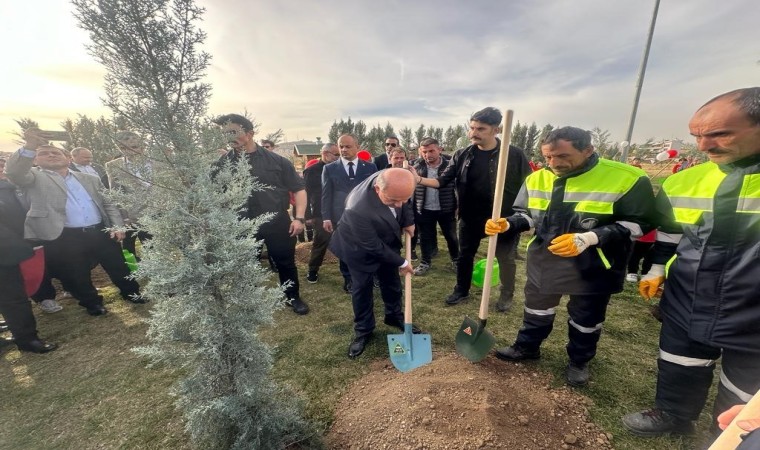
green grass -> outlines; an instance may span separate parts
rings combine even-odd
[[[60,349],[48,355],[19,354],[15,349],[5,349],[0,355],[0,449],[93,449],[98,448],[181,449],[190,447],[168,389],[180,375],[166,368],[146,368],[146,361],[129,350],[145,343],[147,307],[122,302],[111,288],[107,294],[111,314],[102,318],[89,317],[71,300],[63,300],[64,311],[52,315],[38,314],[38,327],[43,337],[60,344]],[[330,427],[337,402],[352,382],[368,371],[371,360],[389,360],[385,334],[398,332],[382,324],[381,301],[376,302],[376,315],[379,319],[375,338],[361,357],[353,361],[344,356],[352,336],[352,310],[349,296],[342,291],[342,279],[335,266],[324,266],[317,284],[302,283],[302,296],[312,308],[308,316],[297,316],[287,309],[277,312],[275,326],[262,332],[262,336],[273,345],[276,361],[274,376],[303,398],[306,413],[322,431]],[[591,364],[592,384],[577,391],[587,396],[592,419],[613,437],[615,449],[692,449],[706,437],[706,430],[694,438],[641,439],[627,434],[620,426],[620,416],[653,404],[659,327],[630,285],[626,291],[612,298],[597,357]],[[481,292],[473,288],[469,302],[451,308],[442,303],[454,284],[454,274],[448,267],[444,241],[429,275],[413,278],[414,321],[433,337],[434,358],[454,351],[454,337],[465,315],[476,316]],[[553,375],[560,386],[567,359],[565,349],[567,329],[565,308],[560,308],[553,333],[542,348],[542,358],[535,367]],[[487,327],[496,337],[498,346],[511,344],[520,325],[525,263],[519,265],[515,308],[507,314],[491,313]],[[709,427],[709,414],[703,413],[699,426],[702,431]],[[300,267],[303,280],[306,268]],[[491,297],[498,297],[497,287]]]

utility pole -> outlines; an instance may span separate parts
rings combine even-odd
[[[641,61],[636,85],[636,89],[633,106],[625,141],[628,145],[623,145],[621,160],[623,163],[627,163],[628,151],[632,136],[639,101],[647,64],[650,49],[659,7],[660,0],[655,0],[655,4],[649,29],[646,45],[643,56]]]

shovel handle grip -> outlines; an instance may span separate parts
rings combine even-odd
[[[500,218],[503,199],[503,193],[506,177],[509,150],[514,112],[511,110],[505,110],[504,123],[502,132],[501,147],[498,160],[497,173],[492,211],[492,219],[497,220]],[[480,320],[486,320],[488,315],[489,304],[494,261],[497,243],[498,235],[489,236],[485,270],[479,316]]]

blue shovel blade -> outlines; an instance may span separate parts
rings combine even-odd
[[[431,338],[429,334],[413,334],[411,328],[411,324],[405,324],[405,334],[392,334],[387,336],[390,358],[394,366],[401,372],[407,372],[423,365],[430,363],[432,360],[432,351]]]

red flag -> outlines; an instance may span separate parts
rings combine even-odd
[[[26,292],[28,296],[33,295],[39,288],[44,276],[45,270],[44,248],[42,246],[34,247],[34,255],[28,259],[21,262],[19,266],[24,282]]]

